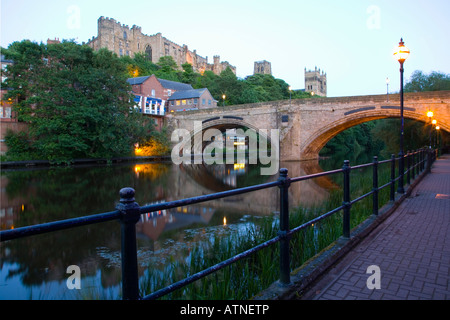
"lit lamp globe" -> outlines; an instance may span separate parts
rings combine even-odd
[[[403,64],[405,60],[409,57],[410,51],[404,44],[404,43],[401,37],[399,44],[394,53],[394,57],[398,60],[400,64]]]

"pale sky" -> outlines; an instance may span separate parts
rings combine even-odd
[[[252,74],[255,61],[266,60],[271,62],[273,76],[284,80],[295,89],[304,89],[304,68],[312,69],[316,66],[327,73],[328,96],[350,96],[386,93],[386,77],[390,79],[389,92],[399,91],[399,64],[391,54],[402,36],[411,54],[405,65],[405,81],[409,80],[413,71],[420,70],[426,73],[434,71],[450,74],[450,61],[449,57],[450,0],[411,0],[407,1],[389,0],[228,0],[224,1],[208,0],[135,0],[131,1],[101,0],[1,0],[1,47],[8,47],[12,42],[27,39],[37,42],[45,42],[49,39],[74,39],[80,44],[97,35],[97,21],[100,16],[108,17],[128,26],[139,25],[144,34],[151,35],[161,32],[163,36],[180,45],[185,44],[212,63],[214,55],[220,55],[222,61],[226,61],[237,67],[237,76],[243,78]]]

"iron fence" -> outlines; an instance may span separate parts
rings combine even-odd
[[[429,172],[431,165],[437,154],[435,150],[421,149],[413,152],[408,152],[403,156],[407,163],[405,172],[399,172],[396,177],[396,161],[400,159],[392,155],[391,159],[379,161],[375,155],[373,162],[351,167],[349,161],[345,160],[342,168],[325,172],[291,178],[288,175],[288,170],[284,168],[280,169],[279,177],[276,181],[212,194],[145,206],[139,206],[135,201],[135,190],[127,187],[120,190],[120,201],[115,211],[108,212],[76,218],[0,231],[0,242],[71,228],[115,220],[119,221],[121,225],[121,258],[122,280],[122,299],[127,300],[150,300],[157,299],[230,265],[278,242],[280,243],[280,252],[279,263],[280,277],[279,282],[283,285],[288,285],[290,281],[290,238],[296,233],[342,210],[343,214],[343,224],[342,237],[350,240],[350,217],[352,205],[369,196],[373,195],[373,215],[377,216],[379,212],[378,195],[380,190],[390,187],[390,201],[395,201],[395,183],[402,180],[405,173],[407,184],[423,171]],[[139,291],[139,281],[137,259],[136,225],[142,214],[175,208],[251,192],[278,186],[280,195],[280,216],[279,231],[277,236],[228,259],[166,287],[141,297]],[[289,225],[289,187],[293,183],[330,175],[338,173],[343,173],[343,200],[342,205],[290,230]],[[373,190],[351,201],[350,194],[350,171],[364,167],[373,167]],[[379,164],[391,163],[391,172],[390,181],[382,186],[378,185],[378,170]]]

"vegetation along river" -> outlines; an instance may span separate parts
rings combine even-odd
[[[258,166],[246,163],[227,165],[176,165],[168,163],[147,163],[100,166],[3,170],[1,174],[1,230],[113,211],[119,199],[119,190],[124,187],[133,187],[136,191],[136,200],[141,206],[159,202],[165,202],[267,182],[275,180],[279,176],[261,176]],[[120,299],[121,285],[120,256],[120,223],[113,221],[4,242],[0,244],[0,299]],[[201,242],[207,242],[217,236],[224,237],[246,231],[248,227],[262,217],[277,213],[279,200],[278,187],[155,213],[156,219],[143,214],[137,226],[139,274],[144,277],[150,265],[163,269],[167,261],[185,260],[192,246]],[[326,200],[335,182],[325,177],[290,185],[290,206],[309,206]],[[281,167],[287,167],[291,177],[339,168],[342,164],[342,159],[329,159],[325,161],[279,163]],[[81,272],[81,290],[68,290],[67,280],[70,275],[66,270],[69,265],[78,265]]]

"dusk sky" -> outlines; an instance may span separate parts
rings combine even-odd
[[[27,39],[37,42],[46,42],[48,38],[73,39],[80,44],[97,35],[97,21],[100,16],[108,17],[128,26],[139,25],[144,34],[151,35],[161,32],[164,37],[180,45],[185,44],[212,63],[214,55],[220,55],[221,61],[226,61],[237,67],[237,76],[243,78],[252,74],[255,61],[266,60],[271,62],[273,76],[284,80],[295,89],[304,89],[304,68],[312,69],[316,66],[327,73],[328,96],[348,96],[386,93],[386,78],[390,78],[389,91],[399,92],[399,64],[393,57],[393,51],[402,36],[411,54],[405,65],[405,82],[414,71],[450,73],[449,47],[450,13],[450,0],[412,0],[408,1],[386,0],[323,0],[313,1],[291,0],[230,0],[224,1],[198,0],[144,1],[88,0],[1,0],[1,47],[8,47],[12,42]]]

